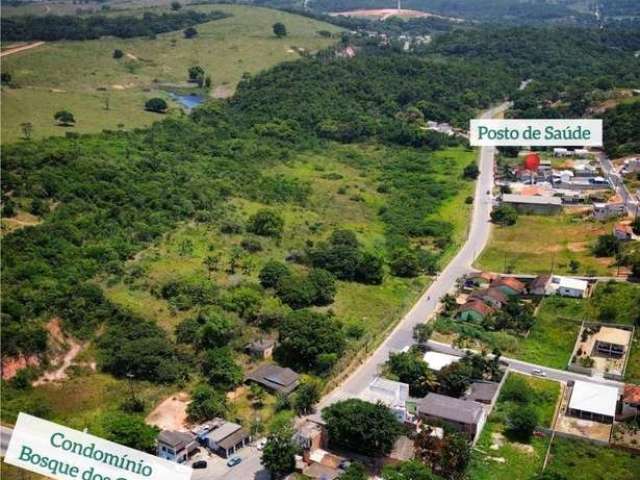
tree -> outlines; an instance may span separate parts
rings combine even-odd
[[[476,163],[472,163],[464,167],[463,172],[463,178],[468,179],[474,180],[478,177],[480,172],[478,167]]]
[[[415,460],[411,460],[394,465],[389,465],[384,467],[382,473],[382,480],[436,480],[440,478],[432,473],[428,467],[419,461]]]
[[[569,263],[569,268],[570,272],[574,274],[577,273],[580,267],[580,262],[574,259],[571,259]]]
[[[106,438],[117,443],[145,452],[152,453],[155,449],[156,438],[160,430],[156,427],[147,425],[142,417],[120,412],[112,412],[105,414],[103,420],[103,427],[106,433]]]
[[[388,363],[390,371],[397,376],[400,382],[409,384],[411,395],[415,397],[423,397],[429,392],[425,387],[424,379],[428,377],[429,373],[429,369],[426,362],[412,351],[407,352],[397,353],[391,353]]]
[[[65,110],[55,112],[54,117],[58,125],[63,126],[73,126],[76,122],[74,117],[72,113]]]
[[[191,393],[191,400],[187,406],[187,413],[189,421],[194,422],[202,422],[217,417],[224,417],[227,411],[226,396],[221,392],[219,392],[207,384],[198,384]]]
[[[495,208],[491,213],[491,220],[498,225],[507,226],[513,225],[517,222],[518,214],[514,207],[510,205],[504,205],[504,204]]]
[[[124,56],[124,52],[120,49],[114,49],[112,57],[115,59],[119,59],[123,57]]]
[[[2,72],[0,75],[0,83],[4,85],[10,84],[12,80],[12,76],[11,73],[7,72]]]
[[[198,35],[198,32],[196,28],[192,27],[187,27],[183,32],[184,36],[186,39],[190,39]]]
[[[236,322],[219,310],[214,308],[201,311],[198,315],[198,322],[201,326],[196,333],[195,342],[199,349],[206,350],[224,346],[229,342],[236,332],[237,326]]]
[[[30,140],[33,130],[33,124],[30,122],[25,122],[20,124],[21,129],[25,140]]]
[[[523,404],[516,407],[508,414],[506,425],[507,426],[506,431],[516,438],[526,440],[530,438],[539,421],[537,411],[530,405]]]
[[[612,234],[605,234],[598,237],[595,244],[592,249],[595,256],[600,257],[610,257],[614,256],[620,252],[621,245],[619,240]]]
[[[442,368],[437,375],[441,391],[446,395],[456,397],[460,397],[467,389],[471,383],[472,379],[472,369],[466,362],[460,361]]]
[[[410,277],[417,277],[421,272],[418,256],[414,252],[407,248],[403,248],[395,251],[392,256],[390,263],[390,268],[391,272],[394,276],[411,278]]]
[[[273,33],[279,38],[285,37],[287,35],[287,31],[285,26],[282,22],[278,22],[273,25]]]
[[[339,476],[340,480],[366,480],[369,478],[367,473],[365,469],[362,464],[355,462],[349,465],[348,467],[340,477]]]
[[[351,399],[337,402],[322,410],[322,417],[326,424],[331,446],[370,456],[383,456],[391,451],[396,440],[402,431],[402,426],[391,411],[383,403],[374,404],[358,399]]]
[[[208,255],[203,261],[208,273],[208,277],[211,278],[212,273],[218,270],[219,263],[220,259],[220,255]]]
[[[269,472],[274,480],[279,480],[295,470],[295,456],[298,450],[292,440],[292,429],[284,427],[269,436],[263,450],[262,457],[262,463]]]
[[[171,1],[171,8],[173,11],[177,11],[181,9],[182,8],[182,4],[181,3],[177,1],[173,1],[172,3]]]
[[[197,65],[189,68],[188,71],[188,76],[189,82],[197,83],[200,88],[203,84],[205,76],[205,71],[201,66]]]
[[[319,401],[321,393],[321,387],[318,381],[310,378],[302,382],[300,386],[297,389],[293,401],[293,407],[298,415],[305,415],[311,413],[313,410],[313,406]]]
[[[156,113],[164,113],[168,110],[168,105],[164,99],[157,97],[149,99],[145,103],[145,110],[150,111]]]
[[[243,370],[235,361],[230,347],[222,347],[209,350],[206,352],[202,366],[202,373],[207,379],[210,385],[226,390],[230,390],[242,383],[243,377]]]
[[[632,223],[631,226],[634,234],[639,235],[640,235],[640,216],[637,216]]]
[[[455,432],[446,432],[442,438],[433,435],[431,428],[429,427],[419,433],[415,440],[415,444],[417,457],[432,468],[436,472],[446,478],[451,479],[462,478],[471,456],[471,447],[468,441],[462,434]]]
[[[290,271],[286,264],[273,260],[269,260],[263,267],[260,272],[259,275],[260,284],[265,288],[276,288],[280,281],[285,277],[290,275]]]
[[[276,358],[282,363],[296,370],[321,372],[322,362],[322,355],[333,355],[336,359],[345,349],[345,337],[340,324],[337,320],[326,315],[308,310],[299,310],[291,313],[282,321],[279,330],[279,343],[275,353]],[[328,357],[324,357],[325,362]]]
[[[282,217],[273,211],[271,210],[262,209],[250,217],[247,226],[247,230],[257,235],[275,237],[280,237],[284,228],[284,221]]]
[[[315,268],[310,271],[307,280],[313,288],[314,292],[313,304],[321,306],[333,303],[337,288],[336,285],[336,280],[333,274],[323,269]]]
[[[433,325],[429,323],[421,323],[414,326],[413,332],[413,337],[416,342],[424,344],[428,341],[433,333],[434,329]]]

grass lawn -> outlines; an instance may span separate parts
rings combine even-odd
[[[119,123],[128,129],[148,125],[162,116],[143,111],[144,100],[156,96],[168,96],[158,88],[162,83],[181,84],[187,81],[187,68],[200,64],[212,78],[212,95],[229,96],[244,73],[254,74],[281,62],[299,58],[296,48],[311,51],[327,47],[336,40],[316,34],[320,29],[338,33],[338,27],[303,17],[270,9],[236,5],[202,5],[189,8],[202,11],[221,10],[234,14],[228,18],[197,25],[199,36],[189,40],[184,39],[181,31],[158,35],[156,39],[140,38],[127,39],[105,38],[98,40],[49,42],[35,49],[3,58],[3,70],[11,73],[18,88],[2,87],[2,142],[17,141],[22,135],[20,124],[27,121],[33,124],[33,138],[64,134],[67,130],[85,133],[118,128]],[[56,127],[52,115],[61,108],[71,111],[76,117],[76,126],[71,128]],[[280,20],[287,26],[288,36],[278,40],[272,33],[272,25]],[[112,58],[113,49],[122,49],[126,56],[118,60]],[[105,109],[105,97],[109,97],[109,111]],[[169,102],[176,112],[180,109],[175,102]]]
[[[521,340],[514,356],[525,361],[560,369],[564,369],[568,363],[579,331],[581,323],[584,319],[586,301],[553,296],[545,298],[541,304],[536,317],[536,322],[528,337]]]
[[[508,401],[501,395],[490,417],[472,454],[472,458],[467,471],[468,478],[475,480],[529,480],[541,470],[549,440],[547,437],[532,437],[526,444],[510,440],[505,434],[505,420],[508,413],[514,404]],[[524,379],[534,391],[535,401],[530,403],[538,410],[541,425],[546,426],[550,425],[560,391],[560,386],[558,382],[523,375],[510,372],[507,383],[518,377]]]
[[[516,225],[508,227],[495,227],[488,245],[475,264],[478,268],[495,272],[512,271],[518,273],[547,273],[552,269],[557,274],[570,274],[569,265],[571,260],[579,261],[578,275],[590,273],[603,276],[615,274],[615,267],[611,266],[613,259],[607,258],[597,258],[590,253],[590,246],[599,235],[611,233],[612,222],[603,223],[581,218],[576,215],[563,214],[552,216],[530,215],[519,215]]]
[[[567,479],[579,478],[583,480],[634,480],[640,478],[640,457],[636,454],[616,449],[592,444],[587,442],[556,437],[551,448],[551,455],[547,470],[563,474]]]

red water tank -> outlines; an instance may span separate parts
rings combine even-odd
[[[530,153],[525,157],[524,162],[524,168],[527,170],[532,171],[536,171],[538,168],[540,164],[540,158],[538,154],[536,153]]]

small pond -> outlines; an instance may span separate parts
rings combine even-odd
[[[171,98],[176,101],[189,110],[203,103],[206,99],[205,97],[200,95],[194,94],[190,94],[182,95],[171,92],[170,93]]]

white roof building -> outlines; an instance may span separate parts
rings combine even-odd
[[[452,355],[433,351],[429,351],[424,354],[423,359],[428,365],[431,370],[438,371],[447,366],[460,360],[459,356]]]
[[[578,298],[586,298],[589,287],[589,283],[587,281],[571,277],[557,276],[553,276],[550,286],[551,290],[555,291],[556,294],[563,296]]]
[[[620,395],[618,388],[593,382],[575,381],[568,407],[568,412],[572,415],[595,420],[605,421],[611,423],[615,417],[617,401]]]
[[[406,421],[407,417],[406,403],[409,397],[409,385],[401,382],[395,381],[380,377],[376,377],[359,395],[359,399],[372,403],[380,402],[386,405],[396,416],[402,422]]]

